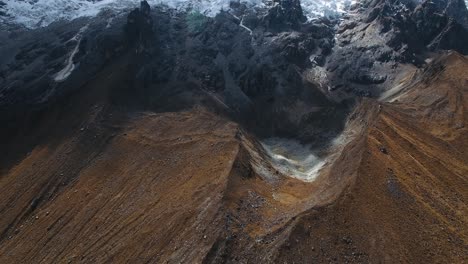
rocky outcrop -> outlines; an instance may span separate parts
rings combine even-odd
[[[171,96],[174,108],[200,103],[200,94],[213,96],[223,104],[224,110],[240,120],[249,120],[264,135],[289,135],[305,125],[304,138],[314,138],[316,133],[317,107],[332,104],[339,113],[343,108],[340,102],[364,96],[377,96],[391,86],[398,74],[403,71],[401,64],[423,65],[426,52],[444,49],[455,49],[465,53],[466,30],[452,19],[438,7],[428,2],[417,4],[412,1],[382,0],[365,1],[353,7],[350,14],[339,20],[322,18],[306,21],[299,0],[273,1],[267,10],[252,10],[242,3],[232,4],[229,11],[220,12],[216,17],[208,17],[196,12],[180,12],[159,7],[151,8],[145,0],[125,17],[104,13],[93,19],[84,19],[60,25],[54,24],[44,29],[25,32],[15,40],[6,35],[6,45],[1,46],[0,83],[6,84],[0,94],[0,104],[7,108],[13,105],[39,105],[76,89],[117,58],[128,62],[127,96],[137,93],[143,102],[136,104],[155,109],[167,109],[168,105],[160,103]],[[73,71],[65,81],[58,83],[53,79],[71,60],[74,66]],[[78,41],[73,37],[88,24]],[[34,43],[41,33],[45,37]]]
[[[352,12],[352,15],[346,16],[337,31],[337,45],[324,64],[331,80],[330,88],[337,97],[360,96],[375,96],[393,85],[393,77],[399,74],[402,64],[410,64],[420,67],[429,51],[454,50],[464,54],[468,54],[467,45],[468,32],[459,22],[462,17],[468,18],[465,14],[466,8],[463,3],[458,2],[461,8],[459,12],[449,11],[448,6],[453,6],[456,1],[444,1],[443,6],[440,2],[426,1],[419,3],[412,1],[386,0],[375,0],[364,2]]]
[[[66,95],[78,90],[106,66],[125,52],[125,40],[122,32],[123,20],[115,19],[112,27],[107,27],[110,14],[103,14],[91,20],[87,18],[79,19],[69,23],[55,23],[47,27],[35,30],[15,29],[5,36],[0,45],[0,101],[0,120],[15,120],[19,112],[29,112],[44,108]],[[56,81],[57,77],[66,67],[70,72],[65,75],[68,77]]]
[[[277,31],[289,30],[293,29],[297,29],[308,19],[304,16],[300,1],[301,0],[274,0],[272,6],[268,11],[268,13],[263,19],[264,22],[269,29]]]
[[[135,9],[129,13],[127,19],[127,23],[125,27],[125,30],[127,37],[128,42],[132,45],[136,45],[136,52],[139,53],[143,52],[146,49],[150,48],[150,45],[153,40],[154,36],[153,23],[153,19],[151,15],[151,10],[150,6],[147,1],[141,1],[140,8]]]
[[[441,13],[445,14],[450,17],[457,21],[459,24],[463,26],[468,30],[468,10],[466,4],[464,0],[435,0],[437,1],[432,1],[432,2]]]

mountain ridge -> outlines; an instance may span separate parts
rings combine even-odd
[[[467,120],[468,33],[462,24],[466,13],[452,8],[463,1],[421,1],[369,0],[338,19],[321,17],[307,21],[300,0],[283,0],[259,13],[241,4],[213,17],[155,6],[147,2],[119,17],[108,13],[55,23],[32,30],[14,28],[0,34],[0,146],[4,154],[0,159],[0,262],[16,263],[78,262],[82,263],[127,262],[174,263],[356,263],[371,262],[394,263],[463,263],[467,250],[468,193]]]

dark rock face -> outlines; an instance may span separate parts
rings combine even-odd
[[[391,47],[397,50],[405,46],[413,53],[422,53],[429,46],[436,46],[440,49],[453,49],[465,53],[464,49],[460,48],[466,34],[462,29],[468,17],[468,11],[463,0],[459,1],[455,0],[424,1],[417,5],[413,2],[391,1],[388,0],[384,1],[374,1],[374,7],[367,16],[367,21],[372,22],[379,23],[381,27],[381,33],[389,33],[387,44]],[[450,41],[453,45],[444,46],[432,45],[434,41],[438,41],[440,33],[448,37],[447,33],[455,30],[460,34],[460,40],[455,38]],[[458,28],[456,24],[462,25]]]
[[[455,11],[440,13],[441,7],[439,2],[425,2],[414,11],[413,16],[418,34],[414,35],[421,40],[430,50],[449,49],[454,49],[464,54],[468,54],[467,40],[468,36],[468,29],[458,22],[464,18],[468,19],[468,13],[462,15],[462,10],[467,11],[463,1],[460,1],[463,3],[459,12],[455,12]],[[451,0],[448,4],[453,3]]]
[[[5,16],[7,16],[7,14],[5,10],[3,10],[5,7],[6,5],[7,4],[2,1],[0,1],[0,17]]]
[[[450,20],[446,26],[431,42],[428,46],[429,50],[446,50],[453,49],[458,51],[464,54],[468,54],[468,31],[461,25],[453,20]]]
[[[464,0],[438,0],[436,1],[432,1],[432,2],[440,13],[446,14],[447,16],[452,18],[456,20],[459,24],[468,29],[468,10],[466,6],[466,4]]]
[[[138,45],[137,52],[142,52],[146,48],[150,47],[150,43],[153,38],[153,19],[151,15],[151,9],[147,1],[142,1],[138,10],[138,8],[130,12],[127,18],[127,23],[125,29],[129,43]]]
[[[104,15],[91,20],[87,19],[79,19],[65,24],[55,23],[45,28],[34,30],[27,30],[21,29],[11,32],[0,45],[0,70],[4,77],[0,79],[0,112],[14,112],[13,109],[20,109],[35,108],[54,100],[53,98],[77,89],[91,78],[114,58],[120,56],[124,50],[124,37],[122,33],[123,20],[116,19],[114,27],[106,28],[108,17]],[[53,78],[69,64],[73,66],[74,70],[68,79],[63,82],[56,82]]]
[[[268,14],[264,18],[264,22],[268,28],[279,31],[291,29],[298,29],[302,23],[303,23],[308,19],[304,16],[300,1],[298,0],[273,0],[273,7],[269,9]]]
[[[386,0],[365,1],[355,10],[361,10],[352,16],[346,17],[337,30],[337,45],[324,64],[331,79],[332,90],[351,92],[352,96],[358,95],[375,96],[392,84],[391,76],[397,74],[400,64],[410,63],[419,66],[424,64],[424,58],[429,51],[454,50],[467,55],[468,41],[467,43],[468,31],[458,22],[468,17],[468,15],[464,15],[466,8],[463,3],[456,1],[424,1],[420,3],[412,1]],[[449,11],[448,6],[453,6],[457,2],[461,8],[459,12]]]
[[[259,133],[289,133],[305,123],[313,119],[311,112],[314,105],[325,105],[327,101],[325,97],[303,80],[302,70],[312,65],[309,56],[315,53],[330,52],[333,41],[333,29],[320,22],[305,25],[303,30],[266,34],[261,24],[245,23],[245,17],[249,15],[238,11],[239,20],[228,12],[222,12],[214,18],[203,18],[188,14],[178,14],[175,20],[169,19],[170,14],[157,10],[155,23],[159,24],[157,46],[161,48],[158,52],[157,61],[150,63],[153,74],[151,78],[153,82],[151,90],[159,94],[153,107],[161,107],[164,94],[174,93],[174,83],[181,87],[192,87],[190,98],[195,98],[201,90],[216,94],[229,108],[229,112],[241,119],[254,123],[259,129]],[[288,113],[288,109],[297,104],[304,105],[304,109],[294,113]],[[240,25],[251,26],[250,31]],[[298,120],[292,121],[293,114]],[[177,20],[176,26],[170,24]],[[176,27],[173,31],[169,26]],[[319,29],[314,31],[304,29]],[[167,75],[170,78],[160,78]],[[296,116],[304,116],[302,119]]]
[[[464,17],[463,12],[455,12],[455,0],[441,6],[428,1],[418,4],[412,1],[384,0],[366,1],[353,7],[352,14],[340,20],[321,18],[306,22],[299,0],[277,0],[267,10],[254,12],[241,3],[232,3],[232,11],[219,13],[214,19],[195,12],[182,12],[156,7],[151,8],[146,1],[142,1],[139,8],[132,11],[126,16],[101,15],[95,18],[51,25],[47,28],[13,34],[0,34],[0,63],[0,105],[3,109],[35,107],[48,103],[76,89],[114,61],[123,59],[128,69],[127,90],[116,92],[121,104],[134,95],[139,105],[160,111],[176,110],[202,103],[221,109],[235,118],[253,126],[263,135],[289,135],[301,129],[302,139],[310,139],[321,133],[322,109],[328,109],[326,115],[343,116],[346,100],[364,96],[377,96],[389,86],[401,69],[399,64],[423,65],[426,52],[453,49],[467,54],[467,30],[459,23]],[[70,76],[62,82],[53,81],[55,77],[68,64],[70,56],[74,67]],[[110,16],[114,21],[109,25]],[[332,130],[340,130],[339,125]]]

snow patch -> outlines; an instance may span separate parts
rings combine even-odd
[[[82,27],[76,35],[71,39],[68,41],[77,41],[77,43],[73,50],[70,54],[66,62],[66,64],[64,68],[59,72],[58,72],[54,78],[54,81],[58,82],[62,82],[66,80],[74,70],[75,69],[75,65],[73,62],[74,56],[78,53],[83,33],[87,30],[88,26],[87,24],[86,26]]]
[[[7,0],[2,0],[6,4],[2,10],[6,12],[7,16],[0,17],[0,22],[11,22],[24,25],[29,28],[45,27],[55,21],[62,20],[71,20],[80,17],[90,17],[95,16],[100,12],[104,10],[112,10],[116,12],[122,12],[139,6],[139,1],[131,0],[103,0],[99,1],[93,0],[33,0],[29,1]],[[229,10],[231,0],[147,0],[151,6],[160,5],[181,10],[191,10],[198,11],[208,16],[214,16],[222,10]],[[358,1],[353,0],[301,0],[304,12],[309,18],[320,16],[339,15],[346,12],[347,7]],[[242,3],[252,8],[256,7],[261,8],[271,3],[271,0],[238,0]]]
[[[315,180],[323,166],[326,164],[326,160],[319,158],[308,145],[304,145],[295,140],[276,138],[271,138],[262,142],[262,145],[269,157],[271,157],[271,165],[278,171],[285,175],[308,182]]]

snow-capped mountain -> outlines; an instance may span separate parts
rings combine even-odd
[[[119,12],[130,8],[134,8],[139,5],[139,1],[131,0],[26,0],[22,1],[14,0],[0,0],[0,22],[7,22],[21,24],[29,28],[33,28],[45,26],[57,20],[63,19],[68,20],[85,16],[94,16],[103,10],[110,9]],[[214,16],[221,10],[228,10],[231,0],[149,0],[150,5],[164,5],[169,7],[183,10],[190,9],[195,10],[210,16]],[[345,12],[346,8],[357,1],[351,0],[303,0],[301,1],[305,14],[310,18],[315,16],[332,15],[336,15]],[[240,2],[252,7],[262,8],[271,1],[265,0],[240,0]]]

